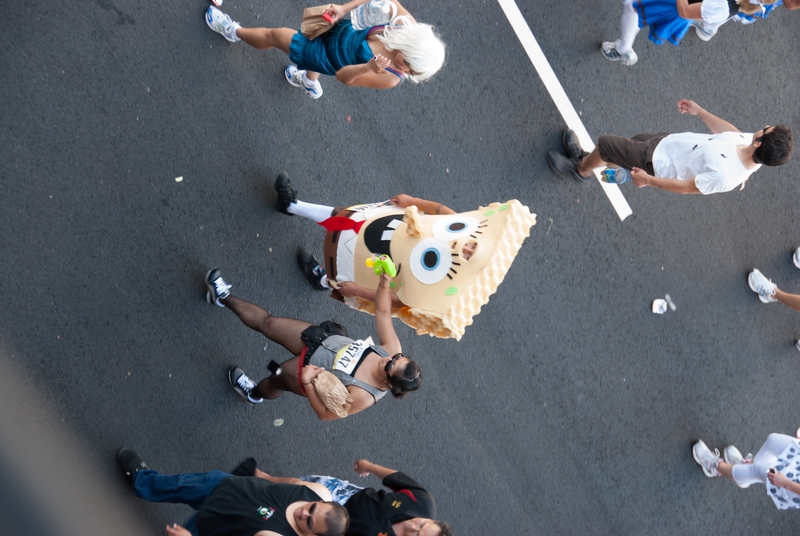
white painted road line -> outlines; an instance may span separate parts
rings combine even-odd
[[[576,132],[583,148],[588,151],[592,151],[595,147],[586,129],[543,53],[514,0],[498,0],[499,3],[512,27],[568,127]],[[617,185],[599,181],[600,169],[595,169],[594,172],[621,221],[632,214],[632,210]]]

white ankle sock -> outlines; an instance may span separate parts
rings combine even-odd
[[[312,220],[318,223],[327,219],[332,215],[334,208],[329,206],[308,203],[301,201],[293,202],[287,207],[287,211],[293,214],[301,216]]]
[[[303,83],[307,86],[314,86],[318,84],[318,81],[314,80],[311,80],[311,79],[307,77],[307,72],[304,72],[303,75],[302,80],[303,78]]]

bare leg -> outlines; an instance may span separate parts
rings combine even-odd
[[[290,391],[298,395],[303,396],[303,391],[297,379],[298,368],[300,361],[298,356],[297,356],[281,364],[282,373],[278,375],[272,375],[261,380],[252,391],[252,396],[257,398],[274,399],[279,397],[285,391]]]
[[[283,51],[284,53],[289,54],[289,48],[292,38],[298,31],[288,28],[238,28],[236,34],[241,40],[253,47],[260,50],[264,50],[272,48],[277,48]]]
[[[220,301],[233,311],[246,326],[265,335],[268,339],[281,345],[294,355],[299,355],[303,350],[305,346],[300,337],[302,332],[312,324],[299,320],[273,316],[263,308],[230,295]]]
[[[729,464],[724,461],[720,461],[717,470],[721,475],[727,478],[732,481],[734,481],[732,474],[733,465]]]
[[[582,159],[578,167],[578,172],[581,176],[585,177],[589,176],[594,168],[607,166],[607,163],[603,161],[599,154],[599,151],[596,147],[592,152]]]
[[[800,295],[790,294],[782,291],[776,287],[775,291],[774,296],[779,302],[784,304],[796,311],[800,312]]]

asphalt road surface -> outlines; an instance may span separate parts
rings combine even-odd
[[[68,498],[42,501],[21,488],[66,490],[76,522],[104,528],[83,533],[154,534],[190,515],[189,507],[147,504],[133,496],[113,456],[121,444],[135,448],[152,467],[168,473],[228,469],[251,454],[265,471],[278,475],[329,474],[361,482],[350,469],[359,457],[405,471],[430,488],[442,518],[460,534],[616,535],[792,533],[800,524],[796,513],[778,511],[759,484],[743,491],[723,479],[708,480],[690,456],[695,439],[754,453],[771,431],[793,434],[798,425],[796,388],[800,315],[779,304],[762,305],[746,284],[746,274],[756,266],[786,291],[800,291],[800,274],[789,258],[800,242],[797,214],[799,161],[757,172],[743,190],[703,198],[621,186],[634,214],[621,222],[597,183],[584,188],[555,178],[545,163],[546,150],[559,148],[564,123],[496,1],[406,4],[418,20],[436,25],[448,46],[447,66],[428,83],[383,92],[349,87],[323,77],[324,97],[315,102],[284,81],[285,55],[229,43],[205,27],[203,0],[164,2],[6,2],[0,39],[2,182],[0,293],[4,464],[19,471],[3,487],[37,512],[26,517],[66,529],[72,522],[59,514]],[[358,335],[375,334],[372,320],[311,289],[294,263],[298,246],[320,250],[323,234],[312,222],[276,212],[272,181],[281,169],[290,173],[302,199],[332,205],[372,202],[403,192],[466,211],[494,201],[518,198],[539,218],[502,285],[459,342],[420,337],[396,321],[403,348],[424,366],[424,388],[401,401],[388,399],[361,414],[335,422],[319,422],[305,400],[290,394],[257,407],[244,404],[229,388],[225,370],[234,362],[259,378],[268,360],[289,358],[284,350],[243,326],[231,312],[205,304],[203,274],[219,266],[237,294],[278,314],[315,321],[336,318]],[[799,132],[800,14],[783,9],[750,27],[729,23],[707,44],[690,32],[680,47],[652,45],[643,33],[636,41],[639,63],[629,69],[602,59],[599,42],[618,37],[620,2],[613,0],[564,2],[528,0],[518,5],[590,134],[706,130],[699,119],[678,114],[675,103],[685,96],[748,132],[782,122]],[[223,8],[245,25],[298,26],[304,2],[226,1]],[[650,302],[669,293],[678,309],[661,316],[650,313]]]

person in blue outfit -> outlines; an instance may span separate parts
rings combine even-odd
[[[333,76],[346,85],[378,89],[391,89],[406,79],[419,83],[432,77],[444,64],[445,46],[431,25],[416,22],[407,10],[395,0],[397,16],[388,24],[359,31],[354,29],[347,14],[368,0],[355,0],[343,5],[330,4],[326,14],[330,16],[332,28],[315,39],[310,40],[297,30],[288,28],[244,28],[214,6],[209,7],[205,15],[207,25],[231,42],[243,41],[253,47],[262,50],[277,48],[287,54],[292,63],[284,70],[288,84],[301,88],[313,99],[321,98],[323,91],[318,79],[321,74]]]
[[[601,51],[606,59],[619,62],[627,66],[634,65],[639,59],[633,48],[633,43],[640,29],[649,26],[649,39],[659,46],[667,41],[677,46],[695,21],[701,21],[705,24],[716,25],[723,23],[733,15],[740,12],[751,13],[756,11],[758,7],[745,0],[623,0],[623,9],[621,20],[620,38],[615,41],[602,42]]]
[[[778,0],[771,3],[767,1],[761,2],[757,0],[749,0],[751,4],[757,5],[757,11],[751,14],[740,12],[725,20],[716,24],[706,23],[702,21],[695,21],[693,24],[699,38],[705,41],[709,41],[717,32],[722,24],[730,20],[736,20],[743,24],[751,24],[755,22],[759,19],[765,19],[778,7],[782,5],[789,10],[800,9],[800,0]]]
[[[118,463],[130,481],[137,496],[148,501],[186,504],[198,511],[183,527],[174,523],[166,527],[167,536],[255,536],[268,535],[291,536],[344,536],[349,526],[349,514],[345,508],[331,500],[331,494],[324,485],[308,482],[301,486],[275,483],[253,476],[238,476],[220,471],[163,475],[149,468],[135,452],[128,448],[121,448],[117,453]]]

